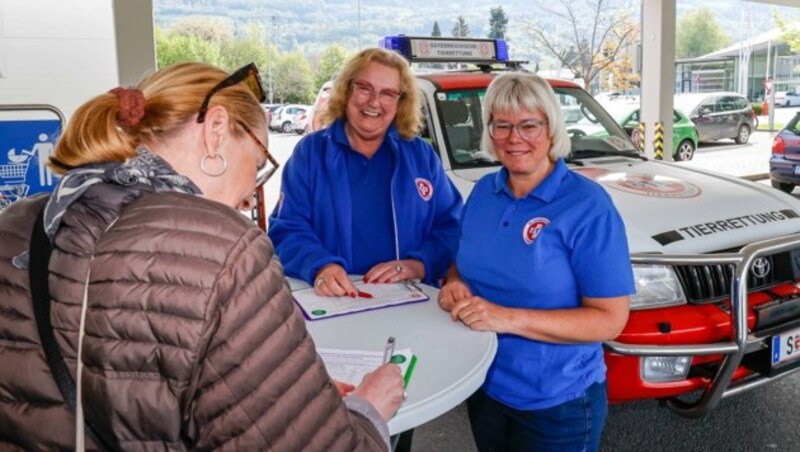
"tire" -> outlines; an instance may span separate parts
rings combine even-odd
[[[281,128],[281,131],[285,133],[289,133],[293,131],[292,127],[291,122],[287,121],[288,122],[284,122]]]
[[[748,125],[742,124],[739,128],[736,136],[734,139],[737,144],[745,144],[748,142],[750,135],[750,129]]]
[[[694,143],[691,140],[687,139],[682,141],[681,141],[673,157],[675,161],[687,161],[692,160],[696,148]]]
[[[790,193],[794,190],[795,186],[795,184],[778,182],[774,180],[771,180],[771,183],[772,187],[777,189],[786,193]]]
[[[305,130],[303,129],[296,129],[295,131],[297,135],[303,135],[305,132]]]

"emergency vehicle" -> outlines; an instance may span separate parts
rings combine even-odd
[[[625,222],[637,288],[626,327],[616,340],[605,343],[609,398],[612,403],[656,398],[684,417],[700,417],[709,413],[724,398],[765,384],[800,370],[800,201],[768,186],[642,156],[624,131],[590,94],[572,82],[552,79],[550,83],[571,120],[567,125],[573,151],[566,162],[573,170],[601,184],[612,197]],[[422,38],[395,36],[383,38],[380,46],[399,52],[413,63],[424,63],[429,68],[417,70],[426,127],[422,133],[439,155],[447,173],[466,199],[474,183],[484,174],[499,170],[499,163],[480,149],[482,104],[487,86],[498,72],[521,67],[510,60],[504,40]],[[474,70],[447,70],[467,64]]]

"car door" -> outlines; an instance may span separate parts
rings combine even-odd
[[[735,137],[739,130],[739,126],[742,122],[742,116],[745,112],[740,107],[738,100],[740,99],[735,96],[720,96],[717,103],[722,112],[722,125],[719,138],[731,138]]]
[[[692,113],[692,119],[695,123],[698,133],[700,141],[707,141],[718,139],[719,120],[715,112],[716,108],[715,99],[712,95],[702,100]]]

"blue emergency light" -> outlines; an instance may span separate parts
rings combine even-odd
[[[399,35],[385,37],[379,41],[379,47],[398,52],[411,62],[466,62],[480,64],[488,64],[503,63],[509,61],[507,42],[502,39],[479,39],[457,38],[417,37]]]

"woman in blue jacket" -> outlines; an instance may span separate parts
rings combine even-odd
[[[414,279],[437,285],[451,263],[457,238],[462,199],[443,171],[437,155],[425,141],[416,136],[421,124],[420,94],[407,62],[395,52],[374,48],[362,51],[350,60],[337,77],[324,116],[331,125],[302,139],[285,165],[280,199],[269,220],[269,234],[288,275],[314,284],[317,294],[327,296],[355,296],[356,291],[347,274],[363,274],[366,282],[383,283]]]

